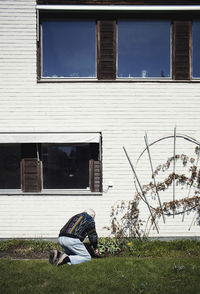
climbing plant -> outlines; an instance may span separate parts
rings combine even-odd
[[[180,214],[184,214],[190,211],[195,210],[197,214],[197,217],[200,221],[200,170],[198,167],[198,162],[200,154],[200,148],[198,144],[195,149],[196,159],[183,154],[175,154],[167,159],[163,164],[159,164],[152,173],[152,180],[147,184],[142,186],[140,190],[136,189],[135,199],[130,201],[123,201],[115,203],[112,208],[111,215],[111,233],[116,237],[135,237],[140,238],[145,236],[145,232],[143,228],[144,222],[139,217],[139,210],[138,205],[141,199],[147,204],[150,212],[151,212],[150,217],[151,223],[156,226],[156,224],[161,216],[168,216]],[[175,185],[187,188],[189,192],[183,197],[177,197],[174,200],[166,202],[161,202],[156,206],[149,205],[147,198],[151,195],[155,200],[159,192],[164,192],[175,183]],[[178,162],[179,161],[186,170],[187,174],[175,172],[168,173],[170,166]],[[161,181],[155,181],[156,177],[162,173],[169,174]]]

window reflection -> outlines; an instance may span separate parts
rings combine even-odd
[[[62,78],[65,77],[71,78],[82,77],[96,77],[96,25],[95,21],[73,21],[70,20],[66,21],[42,21],[42,77]]]
[[[159,77],[163,78],[170,77],[170,25],[171,27],[170,21],[135,21],[120,20],[118,23],[118,77],[140,77],[144,78],[153,77]]]
[[[89,187],[89,161],[91,158],[96,159],[98,158],[98,144],[95,143],[93,144],[67,145],[63,144],[42,144],[43,178],[43,185],[44,189],[85,189]]]
[[[200,21],[194,21],[193,24],[192,34],[193,42],[193,51],[192,55],[193,59],[193,74],[192,74],[194,78],[196,78],[200,77]]]

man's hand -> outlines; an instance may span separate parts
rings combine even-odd
[[[99,255],[99,250],[97,249],[99,248],[95,249],[95,255]]]
[[[98,249],[96,249],[94,250],[95,256],[93,257],[98,258],[102,258],[103,256],[101,254]]]

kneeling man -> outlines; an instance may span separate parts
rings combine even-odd
[[[89,209],[81,213],[77,214],[71,218],[69,220],[63,227],[60,231],[58,241],[64,250],[63,254],[57,250],[50,251],[49,262],[54,265],[57,266],[64,264],[79,264],[91,260],[91,256],[86,248],[83,243],[82,243],[86,236],[88,236],[89,240],[95,251],[95,254],[98,254],[97,243],[98,245],[98,236],[96,232],[94,219],[95,217],[95,213],[93,209]]]

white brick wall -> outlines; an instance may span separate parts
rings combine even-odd
[[[78,83],[37,83],[36,76],[36,21],[35,0],[0,0],[0,132],[102,132],[103,138],[103,173],[104,191],[109,183],[113,181],[113,187],[101,196],[83,195],[84,196],[66,195],[47,196],[41,195],[0,195],[0,238],[15,237],[56,237],[60,228],[71,215],[88,207],[93,207],[96,211],[97,230],[101,236],[109,234],[103,227],[109,225],[111,207],[116,201],[133,199],[135,193],[132,172],[124,153],[122,147],[125,146],[134,164],[145,145],[143,137],[147,130],[150,142],[166,135],[172,135],[175,124],[177,125],[177,132],[187,134],[200,140],[200,118],[199,114],[200,106],[200,83],[157,83],[153,82],[119,83],[86,82]],[[180,217],[168,218],[165,225],[159,222],[160,236],[200,236],[200,227],[196,225],[188,232],[194,213],[185,217],[185,222],[182,222]],[[154,166],[173,155],[173,140],[165,141],[164,148],[158,144],[153,154]],[[142,184],[145,184],[150,171],[149,162],[144,159],[138,167],[138,171]],[[194,148],[191,144],[180,142],[177,146],[177,152],[192,153]],[[141,202],[140,206],[141,218],[146,221],[149,214],[145,205]],[[171,200],[171,194],[167,193],[162,199]],[[151,231],[151,235],[158,236],[157,231]]]

